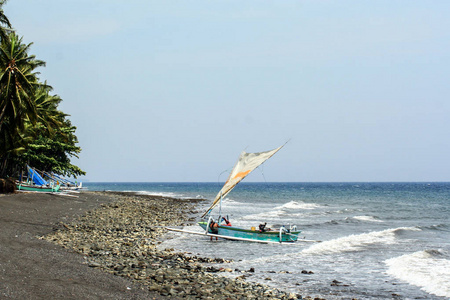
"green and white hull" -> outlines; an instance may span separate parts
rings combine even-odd
[[[258,230],[251,230],[229,226],[225,226],[219,225],[217,233],[212,232],[210,228],[209,228],[208,232],[220,236],[246,239],[249,240],[261,241],[274,242],[296,242],[301,231],[290,231],[289,229],[285,229],[284,227],[277,231],[267,231],[261,232]],[[198,224],[206,231],[208,224],[207,222],[199,222]]]
[[[60,186],[58,185],[50,187],[46,187],[30,185],[22,184],[18,184],[17,186],[18,190],[25,191],[44,192],[59,192],[60,188]]]

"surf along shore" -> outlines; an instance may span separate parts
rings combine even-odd
[[[251,276],[255,270],[240,271],[227,268],[227,260],[220,258],[206,258],[187,253],[177,253],[172,249],[158,250],[157,247],[167,230],[159,226],[176,226],[195,223],[196,207],[201,200],[195,199],[176,199],[165,197],[113,192],[81,192],[77,198],[45,194],[26,194],[0,195],[0,294],[0,298],[23,299],[60,298],[81,299],[104,298],[113,299],[302,299],[302,295],[284,292],[264,285],[246,282],[245,277]],[[219,276],[220,272],[239,272],[240,276],[236,278]]]

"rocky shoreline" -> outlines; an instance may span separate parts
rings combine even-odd
[[[215,272],[235,272],[227,267],[228,260],[198,257],[184,253],[177,253],[172,249],[158,250],[157,246],[166,231],[162,226],[168,226],[192,224],[195,220],[194,216],[197,212],[195,208],[201,200],[195,199],[176,199],[158,196],[135,195],[130,193],[106,192],[113,199],[110,203],[102,204],[100,208],[87,212],[82,216],[69,223],[58,223],[52,233],[41,237],[42,238],[84,255],[86,264],[90,267],[100,269],[118,276],[129,278],[144,288],[172,298],[197,299],[303,299],[299,294],[289,293],[260,284],[245,282],[245,271],[241,276],[234,278],[219,276]],[[223,264],[223,267],[211,266],[210,263]],[[90,193],[105,194],[104,192],[88,192]]]

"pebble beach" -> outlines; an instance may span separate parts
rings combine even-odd
[[[162,250],[157,247],[164,238],[167,231],[163,226],[177,226],[194,224],[198,213],[195,208],[202,199],[178,199],[160,196],[138,195],[132,193],[114,192],[82,192],[78,198],[73,198],[50,195],[23,194],[0,197],[0,205],[14,204],[14,199],[21,199],[23,205],[33,205],[33,197],[38,197],[40,202],[47,202],[45,206],[41,205],[36,210],[54,206],[59,202],[67,203],[59,213],[55,212],[47,227],[38,229],[37,235],[27,234],[28,238],[34,239],[36,244],[52,245],[66,254],[75,255],[79,262],[77,267],[86,272],[96,272],[97,276],[123,280],[127,283],[125,289],[121,288],[121,292],[115,292],[113,287],[108,290],[113,299],[137,298],[157,299],[161,298],[186,299],[308,299],[309,297],[283,291],[257,283],[250,283],[244,280],[255,272],[254,267],[247,270],[234,270],[228,267],[229,260],[222,258],[214,258],[200,257],[192,253],[179,253],[170,248]],[[0,284],[0,295],[13,298],[33,291],[14,291],[19,288],[8,277],[8,272],[3,268],[3,280]],[[239,273],[233,278],[221,276],[222,272]],[[86,295],[87,299],[98,295]],[[7,260],[4,254],[1,260]],[[7,210],[3,210],[3,214],[7,214]],[[77,299],[79,294],[72,297]]]

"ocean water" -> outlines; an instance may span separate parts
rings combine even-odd
[[[222,215],[227,215],[234,226],[249,228],[264,222],[274,226],[295,224],[302,232],[300,236],[306,240],[316,240],[321,242],[300,241],[291,245],[265,244],[220,240],[211,242],[207,237],[178,233],[168,233],[169,239],[159,247],[171,248],[196,255],[232,259],[231,269],[248,270],[253,267],[255,271],[247,280],[266,284],[304,295],[329,299],[450,299],[450,183],[432,183],[240,183],[222,202]],[[86,183],[85,186],[92,190],[133,191],[144,194],[164,195],[181,198],[204,198],[212,200],[221,187],[219,183]],[[200,226],[191,226],[184,229],[201,231]],[[220,274],[227,276],[239,276],[238,272]],[[216,208],[211,215],[219,213]]]

